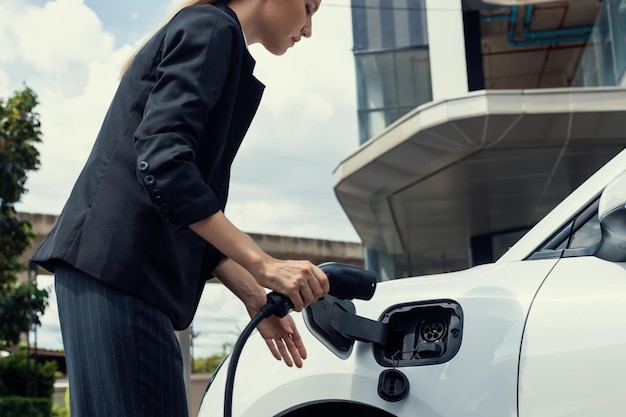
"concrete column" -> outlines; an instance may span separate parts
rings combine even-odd
[[[433,94],[433,101],[462,96],[468,93],[468,79],[467,75],[464,32],[462,8],[462,0],[426,0],[426,11]]]
[[[180,345],[183,364],[183,371],[185,387],[187,395],[187,401],[190,416],[195,415],[194,411],[190,408],[192,404],[191,397],[191,326],[186,329],[175,333]]]

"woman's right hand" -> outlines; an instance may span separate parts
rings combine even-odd
[[[299,312],[324,295],[328,293],[330,287],[326,274],[318,267],[308,261],[280,260],[268,256],[259,266],[250,271],[261,286],[273,290],[286,296],[291,300],[294,310]]]

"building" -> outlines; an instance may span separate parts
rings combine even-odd
[[[495,260],[517,239],[560,201],[626,145],[626,0],[523,1],[519,0],[351,0],[361,146],[338,165],[334,173],[336,196],[365,246],[366,267],[377,271],[382,280],[460,269]]]

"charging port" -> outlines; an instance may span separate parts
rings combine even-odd
[[[445,335],[447,327],[447,322],[443,319],[436,319],[434,320],[429,320],[423,323],[421,327],[421,335],[424,340],[428,342],[435,342],[442,339]]]
[[[374,345],[374,354],[378,363],[383,366],[395,367],[428,365],[446,362],[452,358],[459,350],[462,337],[462,310],[459,304],[450,300],[433,300],[433,301],[396,305],[386,310],[382,315],[379,321],[387,326],[388,334],[384,345]]]

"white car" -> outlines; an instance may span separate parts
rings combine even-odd
[[[488,416],[506,417],[613,416],[626,414],[626,150],[622,151],[547,215],[496,262],[459,272],[381,282],[370,301],[349,301],[326,296],[302,313],[293,315],[307,348],[308,358],[301,369],[289,368],[274,359],[260,337],[253,335],[244,346],[236,368],[232,410],[233,416],[258,417],[358,416],[363,417],[439,417]],[[223,416],[228,358],[215,375],[204,396],[199,417]]]

